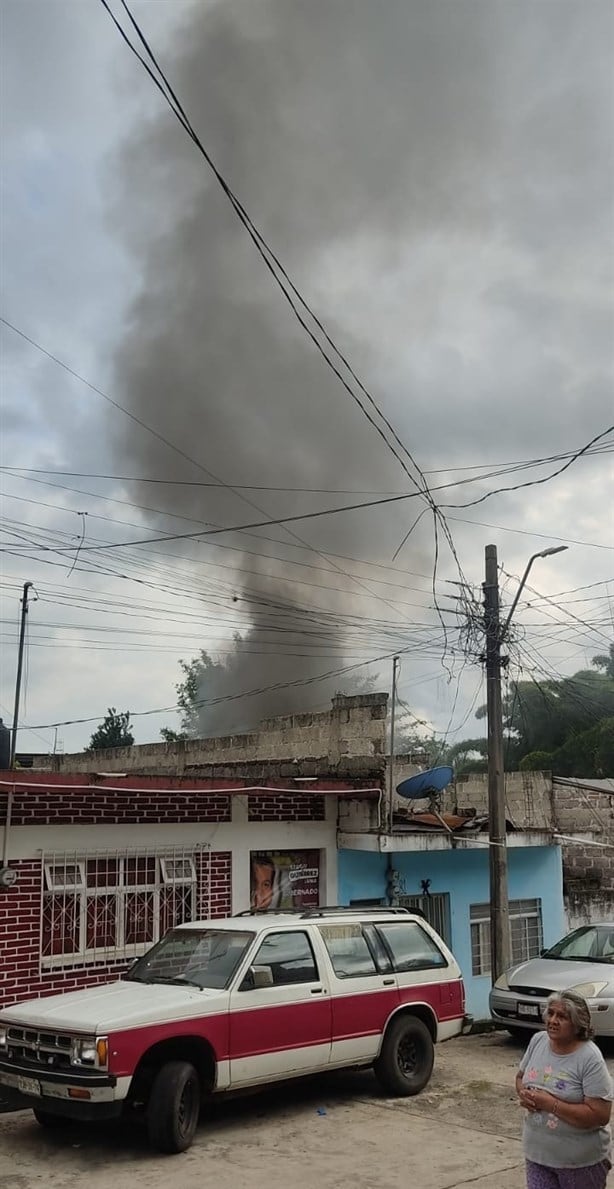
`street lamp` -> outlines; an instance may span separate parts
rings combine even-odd
[[[530,557],[508,614],[500,633],[500,642],[503,643],[509,626],[523,589],[525,585],[530,571],[535,560],[552,556],[568,549],[568,545],[560,545],[555,547],[553,546],[536,553]]]
[[[489,857],[491,945],[491,970],[493,984],[511,964],[506,827],[504,785],[503,724],[501,686],[501,647],[531,568],[536,559],[551,556],[564,550],[567,546],[550,547],[531,556],[525,570],[503,627],[500,623],[497,550],[495,545],[487,545],[485,551],[485,575],[484,590],[486,654],[488,751]]]

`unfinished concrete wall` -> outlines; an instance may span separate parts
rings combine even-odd
[[[507,819],[516,829],[552,830],[554,821],[553,810],[552,779],[550,773],[536,772],[506,772],[504,779],[506,814]],[[456,807],[459,811],[465,809],[474,809],[478,815],[488,814],[488,775],[479,773],[458,776],[455,787]]]
[[[569,921],[576,923],[611,918],[614,905],[614,793],[557,782],[555,777],[553,785],[556,828],[563,835],[578,841],[562,841],[564,887]]]
[[[330,711],[287,716],[264,720],[254,732],[233,736],[139,745],[95,752],[59,755],[50,759],[51,770],[57,772],[122,772],[168,774],[178,775],[204,765],[259,760],[325,759],[334,765],[345,758],[384,756],[388,696],[385,692],[353,696],[336,695]]]

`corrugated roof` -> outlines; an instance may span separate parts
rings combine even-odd
[[[584,789],[582,790],[614,794],[614,778],[566,778],[553,776],[553,783],[556,785],[569,786]]]

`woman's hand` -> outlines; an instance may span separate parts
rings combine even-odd
[[[544,1090],[530,1087],[523,1087],[519,1096],[521,1103],[526,1109],[532,1113],[543,1111],[551,1113],[555,1112],[558,1105],[559,1101],[555,1096]]]

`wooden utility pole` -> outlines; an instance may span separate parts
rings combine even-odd
[[[492,983],[511,965],[507,850],[504,781],[503,733],[501,682],[501,633],[499,599],[497,549],[493,544],[485,547],[485,574],[484,591],[486,654],[488,744],[489,859],[490,881],[491,964]]]
[[[388,811],[387,815],[389,832],[392,833],[393,825],[394,783],[395,728],[396,718],[397,680],[399,657],[395,656],[393,660],[392,670],[391,703],[390,746],[390,752],[388,772]]]
[[[15,695],[10,754],[10,768],[13,769],[15,765],[15,760],[19,714],[21,683],[22,677],[26,619],[28,611],[28,595],[33,583],[29,581],[24,584],[21,605],[21,615]]]

